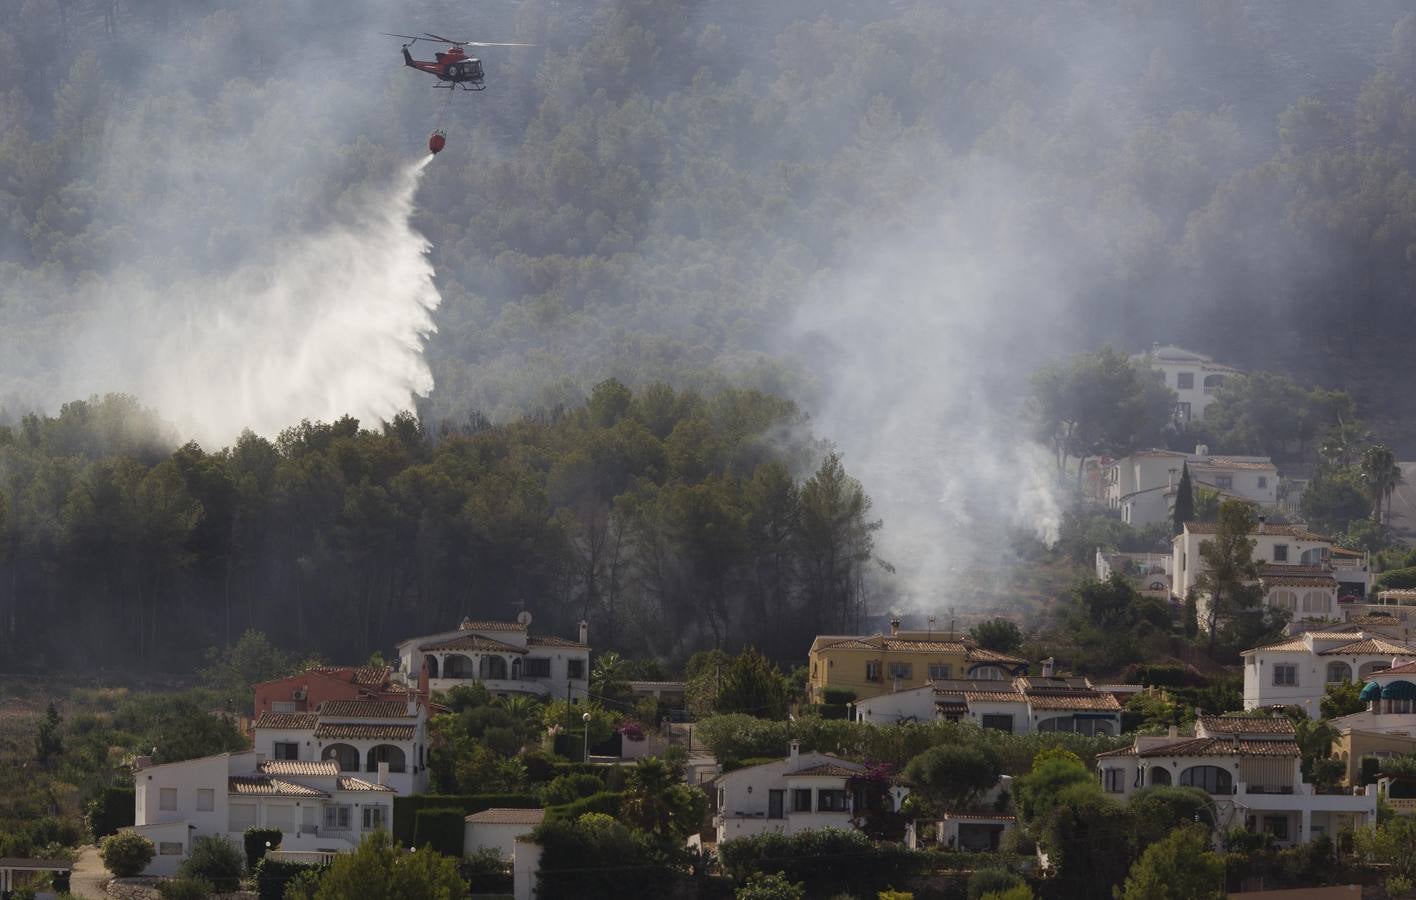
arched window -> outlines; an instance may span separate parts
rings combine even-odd
[[[437,657],[430,654],[424,657],[424,663],[427,667],[429,678],[439,678],[439,666]]]
[[[1313,590],[1305,593],[1302,600],[1302,609],[1305,614],[1315,614],[1326,615],[1330,613],[1331,607],[1331,597],[1324,591]]]
[[[1225,384],[1225,376],[1221,374],[1212,374],[1205,376],[1203,383],[1204,394],[1212,394]]]
[[[480,676],[484,679],[507,679],[507,664],[505,659],[500,656],[491,655],[481,657]]]
[[[366,772],[377,772],[379,762],[387,762],[389,773],[400,773],[405,771],[405,754],[401,748],[391,745],[377,745],[368,751]]]
[[[331,744],[323,749],[321,758],[325,760],[336,760],[341,771],[350,772],[360,772],[360,753],[353,747],[346,744]]]
[[[1337,661],[1328,664],[1326,670],[1326,680],[1329,683],[1342,682],[1350,682],[1352,679],[1352,673],[1351,666],[1344,662]]]
[[[1213,795],[1228,795],[1233,793],[1233,785],[1231,772],[1215,766],[1194,766],[1181,773],[1180,782],[1181,786],[1190,786],[1199,788]]]
[[[1301,554],[1300,563],[1306,566],[1316,566],[1324,564],[1328,559],[1330,554],[1328,548],[1316,547],[1305,551]]]
[[[1291,613],[1296,613],[1298,610],[1298,598],[1295,592],[1288,590],[1275,590],[1270,595],[1270,606],[1286,610]]]
[[[976,667],[968,672],[970,678],[976,680],[1003,680],[1009,676],[1002,669],[995,665],[986,665]]]
[[[444,671],[443,678],[449,678],[465,679],[475,677],[475,668],[470,658],[462,654],[449,654],[445,658],[443,667]]]
[[[1150,784],[1153,786],[1168,786],[1172,784],[1171,774],[1168,769],[1158,765],[1150,768]]]

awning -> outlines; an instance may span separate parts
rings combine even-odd
[[[1369,702],[1375,700],[1380,699],[1382,692],[1381,686],[1375,682],[1368,682],[1363,688],[1359,695],[1359,699],[1365,702]]]
[[[1416,699],[1416,684],[1403,680],[1399,680],[1390,683],[1381,689],[1381,699],[1396,699],[1405,700]]]

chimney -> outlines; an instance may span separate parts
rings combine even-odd
[[[419,702],[418,695],[410,692],[407,701],[407,715],[411,717],[416,716],[418,712]]]
[[[135,771],[140,771],[153,765],[152,756],[148,755],[136,756],[133,762],[133,767]]]
[[[1042,677],[1053,677],[1055,669],[1055,657],[1048,657],[1042,661]]]
[[[1167,737],[1173,740],[1178,738],[1178,726],[1171,724],[1168,729]]]
[[[389,763],[386,761],[380,761],[377,766],[376,783],[381,786],[386,785],[389,772]]]
[[[1258,535],[1266,533],[1266,515],[1261,515],[1256,518],[1258,523],[1257,530]]]
[[[789,769],[795,767],[799,760],[800,752],[800,740],[793,739],[789,743],[789,751],[788,760],[790,764]]]
[[[1168,481],[1168,490],[1174,491],[1176,484],[1176,475],[1177,469],[1172,467],[1168,470],[1169,474]]]
[[[1197,444],[1195,450],[1195,456],[1206,457],[1209,455],[1209,448],[1207,444]]]
[[[899,616],[892,616],[890,623],[892,635],[898,635],[901,622]]]
[[[588,645],[588,621],[583,619],[578,622],[579,632],[578,630],[579,643],[583,645]]]

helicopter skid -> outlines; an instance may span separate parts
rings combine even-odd
[[[482,91],[486,89],[485,83],[460,82],[454,82],[450,83],[439,83],[432,86],[436,89],[441,89],[454,90],[459,86],[466,91]]]

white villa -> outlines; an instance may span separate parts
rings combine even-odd
[[[1175,346],[1154,344],[1149,352],[1137,355],[1136,359],[1151,365],[1166,386],[1177,392],[1175,419],[1182,423],[1204,418],[1207,409],[1216,399],[1215,394],[1230,376],[1242,374],[1241,370],[1215,362],[1212,358]]]
[[[588,694],[590,669],[587,622],[580,622],[578,640],[528,633],[530,615],[524,613],[520,622],[475,622],[465,618],[456,630],[405,639],[396,645],[403,679],[425,689],[443,692],[460,685],[483,684],[493,695],[528,694],[546,698],[567,696],[577,701]]]
[[[1415,623],[1412,616],[1416,611],[1416,589],[1391,589],[1377,592],[1376,596],[1343,604],[1349,622],[1368,624],[1377,624],[1404,635]]]
[[[972,681],[941,680],[919,687],[857,701],[853,704],[854,721],[883,725],[906,721],[970,721],[980,726],[1021,734],[1062,731],[1091,735],[1120,733],[1121,704],[1112,693],[1096,691],[1086,679],[1045,676],[1019,676],[1008,683]]]
[[[1340,731],[1357,730],[1370,733],[1416,735],[1416,652],[1412,652],[1403,659],[1393,660],[1393,666],[1374,671],[1362,679],[1366,682],[1360,696],[1368,705],[1368,709],[1332,720],[1332,725]]]
[[[1292,723],[1284,717],[1199,717],[1194,737],[1179,736],[1173,727],[1168,736],[1138,736],[1132,747],[1097,754],[1097,771],[1104,790],[1125,799],[1143,787],[1158,785],[1194,786],[1210,794],[1216,806],[1217,828],[1221,833],[1236,827],[1271,834],[1281,846],[1303,844],[1322,834],[1336,835],[1340,830],[1375,824],[1377,798],[1375,785],[1356,793],[1320,794],[1300,776],[1301,757]]]
[[[866,772],[867,766],[822,752],[800,753],[799,742],[793,740],[787,758],[726,773],[716,779],[716,812],[713,821],[719,843],[729,839],[774,831],[790,835],[807,829],[830,827],[850,829],[862,802],[861,792],[850,781]],[[890,791],[896,811],[908,793],[908,788],[894,787]]]
[[[1244,707],[1248,709],[1294,705],[1301,707],[1312,718],[1320,718],[1320,702],[1329,683],[1369,681],[1373,674],[1416,659],[1416,649],[1361,630],[1335,630],[1304,633],[1277,643],[1244,651]]]
[[[1260,563],[1260,583],[1264,589],[1264,604],[1287,610],[1294,621],[1325,622],[1341,621],[1343,616],[1338,597],[1352,594],[1365,595],[1371,577],[1365,558],[1333,553],[1332,539],[1295,525],[1269,525],[1261,515],[1255,531],[1247,536],[1255,542],[1253,558]],[[1205,567],[1200,552],[1201,543],[1212,540],[1217,530],[1216,523],[1186,522],[1182,533],[1172,538],[1172,595],[1180,601],[1194,588]],[[1208,594],[1198,594],[1198,606],[1201,628],[1207,625],[1210,602]]]
[[[464,857],[470,857],[483,850],[495,850],[503,860],[514,862],[518,840],[530,835],[544,819],[545,812],[544,808],[492,808],[464,817]]]
[[[377,700],[334,700],[322,702],[317,713],[263,713],[254,723],[254,750],[265,759],[276,761],[333,761],[344,774],[387,772],[380,781],[402,797],[427,790],[427,707],[412,694],[407,701]]]
[[[1188,466],[1194,488],[1204,487],[1217,492],[1225,498],[1245,500],[1265,509],[1276,506],[1278,498],[1279,471],[1267,456],[1211,456],[1206,445],[1198,445],[1194,453],[1156,449],[1142,450],[1112,462],[1101,473],[1102,502],[1109,508],[1119,511],[1123,521],[1138,527],[1169,521],[1173,514],[1175,499],[1184,468]]]
[[[388,765],[382,762],[371,781],[342,773],[338,764],[331,760],[271,759],[255,750],[218,755],[154,766],[148,758],[138,758],[135,773],[135,823],[132,830],[151,840],[158,850],[144,874],[172,875],[189,854],[194,837],[221,836],[241,847],[245,830],[253,826],[275,827],[284,832],[279,847],[286,851],[343,852],[355,849],[366,832],[387,828],[391,824],[393,789],[387,783]]]
[[[1132,584],[1142,596],[1168,601],[1171,596],[1171,572],[1172,556],[1167,553],[1143,553],[1107,552],[1098,547],[1095,557],[1095,573],[1098,581],[1106,581],[1115,573]]]

